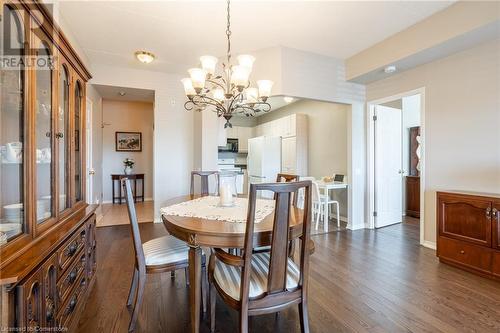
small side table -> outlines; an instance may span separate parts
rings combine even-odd
[[[112,203],[115,204],[116,199],[120,205],[125,198],[122,194],[121,180],[124,178],[127,178],[134,182],[133,189],[134,202],[137,202],[139,198],[144,203],[144,174],[132,174],[128,175],[124,174],[111,174],[112,182]],[[141,195],[137,195],[137,181],[140,180],[142,189],[141,190]],[[118,196],[115,195],[115,181],[118,181]]]

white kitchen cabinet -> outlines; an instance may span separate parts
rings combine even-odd
[[[224,125],[226,122],[226,120],[224,118],[220,117],[218,119],[218,146],[226,146],[227,142],[227,131],[224,127]]]
[[[296,174],[297,170],[297,150],[296,148],[297,144],[296,137],[282,138],[282,172],[290,174]]]
[[[236,139],[238,138],[238,133],[239,127],[235,126],[231,127],[233,128],[228,127],[227,129],[226,127],[226,134],[227,138]]]
[[[238,141],[239,145],[238,150],[240,153],[244,153],[248,152],[248,139],[252,138],[253,136],[253,128],[251,127],[239,127],[238,130]]]

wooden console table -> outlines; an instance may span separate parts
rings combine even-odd
[[[124,174],[111,174],[112,182],[112,203],[115,204],[116,199],[120,205],[125,198],[122,194],[121,180],[124,178],[127,178],[134,182],[133,189],[134,202],[137,202],[139,198],[144,203],[144,174],[132,174],[128,175]],[[141,195],[137,195],[137,181],[140,180],[142,189],[141,190]],[[115,196],[115,181],[118,181],[118,196]]]

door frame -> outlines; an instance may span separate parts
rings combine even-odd
[[[421,145],[423,153],[420,160],[421,169],[420,172],[420,244],[425,246],[424,237],[425,225],[424,221],[425,203],[425,158],[426,154],[425,143],[425,86],[417,89],[366,102],[367,104],[367,188],[368,209],[367,214],[368,225],[370,229],[375,229],[375,220],[373,214],[375,207],[375,179],[374,174],[375,164],[374,141],[374,132],[375,128],[373,119],[375,106],[406,97],[420,94],[420,125]]]

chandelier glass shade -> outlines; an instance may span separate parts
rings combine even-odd
[[[234,115],[239,114],[247,116],[253,116],[257,113],[271,111],[271,105],[266,101],[271,94],[273,82],[269,80],[257,80],[257,87],[251,87],[250,77],[255,59],[252,55],[237,55],[237,64],[231,64],[230,0],[227,0],[227,27],[226,31],[227,47],[226,62],[223,62],[221,68],[217,69],[218,57],[206,55],[200,57],[200,67],[188,69],[189,77],[181,80],[188,100],[183,104],[186,110],[202,111],[209,108],[216,112],[218,117],[224,117],[226,121],[225,127],[232,127],[230,120]]]

